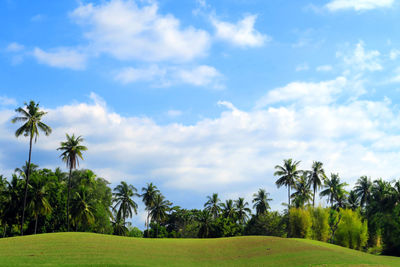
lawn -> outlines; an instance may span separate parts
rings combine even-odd
[[[31,236],[17,237],[0,239],[0,266],[24,266],[35,265],[58,266],[157,266],[311,266],[400,266],[400,258],[372,255],[316,241],[297,239],[285,239],[274,237],[242,237],[211,239],[149,239],[133,238],[87,233],[56,233]]]

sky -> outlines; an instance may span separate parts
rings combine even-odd
[[[288,158],[301,161],[300,169],[309,169],[313,161],[322,161],[327,174],[336,173],[351,186],[363,175],[390,181],[399,178],[400,168],[400,30],[399,24],[400,0],[275,0],[218,0],[157,1],[149,0],[56,1],[0,0],[0,135],[0,173],[10,177],[15,168],[23,165],[28,155],[28,139],[13,136],[18,126],[11,123],[16,108],[31,100],[38,101],[47,114],[42,120],[54,129],[49,138],[41,134],[33,149],[32,161],[43,168],[64,167],[57,150],[66,133],[83,136],[88,149],[79,167],[92,169],[98,176],[107,179],[113,187],[124,180],[140,189],[152,181],[171,202],[185,208],[202,208],[207,196],[217,191],[222,199],[245,197],[251,206],[252,195],[261,187],[271,194],[273,210],[282,210],[281,203],[287,202],[287,190],[275,186],[274,167]],[[136,199],[139,204],[139,215],[133,218],[133,224],[143,228],[145,215],[141,201]]]

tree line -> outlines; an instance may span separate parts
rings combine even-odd
[[[254,194],[250,205],[244,198],[228,199],[222,202],[216,192],[208,196],[203,209],[187,209],[176,206],[165,198],[158,188],[152,183],[148,183],[139,194],[137,188],[123,181],[113,189],[109,188],[109,183],[90,170],[78,170],[79,162],[87,148],[83,145],[84,139],[80,136],[66,134],[66,141],[61,142],[57,149],[61,152],[60,156],[69,171],[42,169],[31,162],[33,144],[37,141],[40,131],[47,135],[51,134],[51,128],[41,121],[47,113],[40,110],[38,103],[32,101],[15,110],[18,115],[11,121],[24,123],[14,132],[17,137],[22,135],[29,138],[29,149],[28,160],[22,168],[17,168],[10,179],[0,176],[0,222],[2,226],[0,232],[3,237],[9,236],[64,231],[82,231],[139,237],[207,238],[246,235],[266,235],[308,238],[333,243],[352,248],[400,256],[400,181],[387,182],[382,179],[372,180],[366,176],[360,177],[352,190],[347,191],[348,184],[342,182],[338,173],[331,173],[329,177],[325,174],[322,162],[314,161],[309,171],[299,169],[300,162],[292,159],[284,160],[282,165],[275,165],[276,187],[286,187],[288,202],[284,204],[285,208],[282,212],[271,211],[269,193],[261,188]],[[137,197],[144,202],[146,213],[146,230],[142,231],[132,226],[127,220],[137,214]],[[327,207],[315,206],[318,193],[320,198],[326,198]]]

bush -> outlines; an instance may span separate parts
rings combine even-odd
[[[341,221],[339,222],[337,230],[335,234],[335,243],[342,246],[346,247],[360,250],[367,244],[368,236],[368,229],[366,221],[362,222],[361,217],[359,213],[348,209],[341,209],[340,212]]]
[[[309,211],[304,209],[298,208],[291,208],[289,214],[289,231],[290,237],[304,238],[308,238],[310,234],[311,230],[312,220]]]
[[[383,254],[390,255],[400,256],[400,206],[396,206],[392,213],[385,216],[383,232],[382,236],[383,248]]]
[[[316,207],[318,208],[310,209],[310,212],[312,217],[311,236],[312,239],[325,242],[328,240],[329,234],[329,222],[328,224],[329,216],[329,209],[327,209],[320,207]]]
[[[127,236],[132,237],[143,237],[143,233],[139,228],[135,227],[128,227],[128,229]]]
[[[275,211],[276,212],[270,212],[257,216],[253,216],[246,226],[245,231],[245,235],[262,235],[271,236],[286,237],[286,224],[284,219],[282,215]]]

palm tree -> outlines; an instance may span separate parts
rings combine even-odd
[[[256,215],[258,216],[265,213],[270,207],[268,202],[273,200],[268,198],[269,193],[265,193],[267,192],[263,189],[259,189],[259,190],[257,193],[253,194],[253,200],[252,202],[254,203],[253,208],[257,209],[256,210]]]
[[[207,201],[204,205],[205,209],[209,211],[215,220],[218,216],[221,211],[221,203],[217,193],[213,193],[213,195],[211,196],[207,196]]]
[[[72,200],[73,205],[71,205],[71,212],[72,222],[75,227],[76,231],[78,228],[79,224],[88,225],[93,224],[95,220],[94,213],[93,215],[94,208],[92,203],[90,203],[90,199],[88,198],[89,192],[89,188],[82,184],[81,184],[76,192]]]
[[[230,198],[228,201],[227,199],[225,203],[222,203],[222,208],[224,217],[230,219],[234,219],[236,215],[236,214],[233,202]]]
[[[26,181],[27,174],[29,168],[29,176],[33,175],[31,174],[37,171],[39,166],[33,163],[30,163],[30,165],[28,168],[28,162],[26,162],[24,166],[21,167],[23,168],[17,168],[13,171],[16,173],[21,177],[25,179]]]
[[[310,177],[311,179],[311,173],[307,172],[304,172],[297,180],[295,184],[294,188],[296,191],[290,196],[292,197],[296,207],[297,208],[303,207],[304,205],[312,199],[312,195],[311,186],[312,180],[308,178]]]
[[[197,219],[200,224],[200,226],[198,234],[200,238],[204,238],[208,237],[210,232],[213,216],[209,211],[205,209],[199,213]]]
[[[87,150],[87,147],[80,144],[85,140],[81,136],[75,137],[75,135],[70,136],[66,134],[67,141],[61,142],[60,147],[56,150],[60,150],[64,152],[60,156],[66,164],[67,168],[69,168],[68,186],[67,201],[67,231],[69,232],[70,227],[69,220],[69,203],[70,199],[71,181],[72,170],[79,166],[79,158],[83,159],[82,152]]]
[[[251,211],[247,206],[249,205],[248,202],[245,202],[244,198],[240,198],[240,197],[236,200],[235,201],[235,207],[234,205],[236,216],[237,214],[237,219],[240,224],[244,225],[249,217],[248,215],[249,213],[250,215]]]
[[[328,197],[328,201],[331,205],[331,209],[332,208],[335,200],[337,202],[337,206],[340,207],[344,206],[345,197],[347,193],[344,189],[344,187],[348,185],[347,183],[340,183],[340,179],[338,174],[333,174],[332,172],[330,180],[329,178],[325,180],[324,186],[325,190],[321,191],[320,194],[321,197],[327,196]]]
[[[327,178],[326,177],[323,167],[323,163],[318,161],[314,161],[312,165],[312,167],[310,175],[311,184],[313,188],[313,199],[312,197],[313,203],[313,207],[315,207],[315,196],[317,188],[320,188],[322,184],[322,181]]]
[[[360,205],[359,197],[358,196],[356,192],[357,191],[352,190],[351,192],[350,190],[349,196],[347,200],[347,205],[351,210],[355,211]]]
[[[158,193],[155,196],[153,204],[150,209],[150,213],[151,221],[155,221],[158,225],[163,221],[167,218],[167,213],[170,209],[170,206],[173,204],[167,200],[166,201],[164,196]],[[157,231],[156,235],[158,238],[158,226],[157,227]]]
[[[45,133],[46,136],[50,135],[52,129],[41,121],[42,117],[48,112],[40,111],[39,107],[39,103],[35,103],[32,99],[28,104],[24,102],[25,108],[20,107],[15,110],[19,115],[19,116],[13,118],[11,122],[13,123],[20,122],[25,122],[22,126],[16,130],[15,135],[17,138],[23,134],[25,137],[29,137],[29,147],[28,166],[25,185],[25,192],[23,206],[21,224],[21,235],[23,235],[23,227],[25,216],[25,212],[29,180],[31,162],[32,144],[34,139],[36,144],[39,134],[39,130]]]
[[[275,170],[274,176],[279,176],[278,180],[276,182],[277,187],[279,188],[282,186],[286,186],[288,189],[288,205],[290,209],[290,189],[294,187],[295,183],[296,180],[301,172],[300,170],[297,170],[297,168],[300,163],[300,161],[294,161],[291,159],[286,159],[288,160],[284,160],[284,162],[283,166],[277,165],[275,166],[276,172]]]
[[[366,176],[361,176],[357,181],[356,185],[354,188],[355,194],[357,195],[360,200],[360,204],[363,208],[364,207],[369,203],[371,197],[372,189],[372,183],[370,179]]]
[[[154,204],[154,201],[157,194],[160,194],[160,192],[155,185],[152,184],[154,183],[148,183],[147,186],[142,188],[142,200],[144,203],[146,207],[147,212],[148,212],[146,225],[147,229],[147,234],[148,232],[149,224],[150,212],[151,208]]]
[[[116,219],[117,221],[122,218],[123,223],[125,224],[125,219],[127,218],[131,218],[133,214],[133,211],[136,215],[137,213],[138,204],[134,202],[132,198],[140,195],[136,193],[138,191],[137,190],[134,186],[130,185],[123,181],[121,181],[121,184],[117,186],[114,190],[115,193],[113,193],[114,198],[113,200],[116,204],[115,203],[114,210],[116,210],[118,206],[117,217]]]
[[[30,186],[31,188],[31,196],[32,198],[29,206],[35,219],[35,227],[34,234],[38,233],[37,232],[38,216],[41,215],[47,215],[51,213],[52,209],[50,204],[47,198],[48,195],[47,190],[47,185],[45,179],[44,181],[44,177],[40,177],[39,175],[34,175],[32,178]]]

